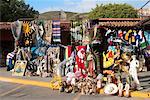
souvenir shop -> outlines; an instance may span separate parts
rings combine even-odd
[[[99,93],[102,88],[104,88],[104,93],[109,94],[115,94],[119,96],[124,96],[123,91],[125,88],[125,96],[129,97],[129,90],[134,89],[140,90],[142,88],[138,79],[137,73],[141,71],[146,71],[145,62],[145,53],[150,42],[149,36],[150,34],[139,28],[137,29],[132,26],[118,27],[101,25],[101,24],[90,20],[86,20],[79,22],[75,22],[71,23],[71,27],[70,31],[71,37],[71,45],[64,46],[60,43],[62,38],[61,33],[60,20],[47,20],[21,21],[17,20],[11,24],[12,33],[15,40],[15,50],[7,55],[7,64],[8,70],[12,72],[12,75],[17,76],[30,76],[49,77],[53,77],[50,83],[50,87],[54,89],[59,89],[60,92],[73,93],[79,92],[82,94],[93,94]],[[124,74],[125,78],[121,75]]]

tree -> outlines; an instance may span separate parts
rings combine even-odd
[[[105,18],[136,18],[138,17],[137,12],[131,5],[125,4],[105,4],[107,5],[100,4],[102,5],[96,5],[96,8],[92,9],[93,10],[89,13],[89,17],[90,19]]]
[[[25,4],[24,0],[0,0],[0,21],[5,21],[3,22],[10,21],[14,21],[20,18],[34,18],[38,16],[39,14],[39,12],[33,9],[34,8],[29,6],[31,5]]]

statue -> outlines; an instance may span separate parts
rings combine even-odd
[[[121,97],[122,96],[123,88],[123,84],[121,80],[121,76],[118,76],[118,83],[117,81],[118,85],[118,88],[119,94],[117,95]]]
[[[140,90],[141,89],[139,79],[138,81],[137,68],[139,68],[139,62],[136,58],[136,55],[133,55],[131,56],[132,60],[130,62],[129,74],[130,74],[133,79],[133,80],[136,84],[137,85],[137,89]]]
[[[87,57],[88,64],[87,69],[88,67],[88,73],[89,75],[94,77],[95,75],[95,71],[94,73],[95,69],[95,63],[93,54],[90,52],[89,53]]]

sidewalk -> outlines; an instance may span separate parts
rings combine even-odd
[[[7,72],[5,67],[2,68],[0,68],[0,77],[14,78],[21,79],[25,79],[30,80],[37,81],[50,82],[51,78],[51,77],[46,78],[42,78],[38,76],[30,76],[32,77],[25,76],[21,77],[17,76],[12,76],[12,72],[8,71]]]
[[[42,78],[38,76],[27,77],[27,76],[20,77],[14,76],[11,75],[11,72],[7,72],[6,69],[7,68],[0,68],[0,81],[15,83],[30,85],[32,85],[37,86],[50,88],[50,84],[49,84],[51,79],[50,77],[46,78]],[[150,71],[147,72],[144,72],[138,73],[141,84],[141,85],[144,89],[140,91],[132,91],[131,93],[131,97],[137,97],[146,98],[150,98],[150,73],[149,75]],[[100,94],[104,94],[103,89],[101,89],[100,92]]]

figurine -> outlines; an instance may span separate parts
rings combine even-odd
[[[66,84],[65,80],[64,82],[61,82],[59,90],[59,92],[64,92],[65,90]]]
[[[107,75],[107,83],[112,83],[112,79],[111,75]]]
[[[129,97],[129,91],[130,87],[129,82],[130,84],[129,79],[129,77],[127,77],[126,80],[125,89],[124,87],[125,92],[125,96],[128,97]]]
[[[140,81],[139,83],[137,72],[137,68],[139,68],[139,62],[136,58],[136,55],[132,55],[131,57],[132,59],[130,63],[129,73],[132,77],[134,82],[136,83],[137,87],[138,90],[142,89],[140,86]]]
[[[84,95],[85,93],[83,84],[81,84],[81,94]]]
[[[97,87],[98,93],[99,91],[102,87],[102,82],[99,78],[99,80],[97,80]]]
[[[74,78],[72,78],[71,83],[73,90],[72,88],[72,93],[75,93],[75,91],[76,79]]]
[[[96,88],[97,86],[97,91],[99,94],[101,87],[102,89],[102,85],[103,77],[104,77],[101,73],[97,76],[96,80],[97,78],[97,83]]]
[[[123,86],[122,82],[121,81],[121,76],[118,76],[118,83],[117,81],[118,85],[118,88],[119,92],[118,96],[122,97],[120,96],[122,96]]]
[[[94,77],[95,73],[94,70],[95,72],[95,66],[94,57],[90,51],[87,57],[88,65],[88,73],[89,75]]]

